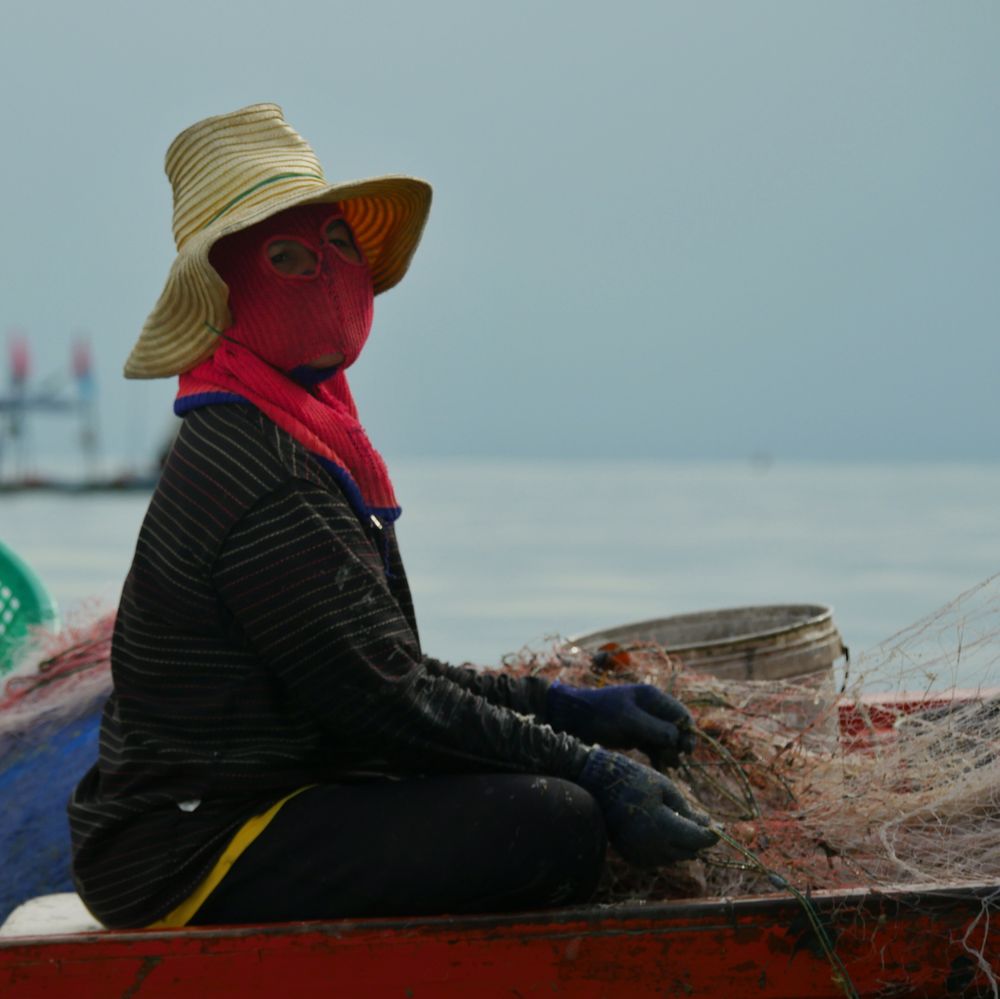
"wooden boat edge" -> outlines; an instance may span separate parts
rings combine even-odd
[[[353,920],[218,927],[116,931],[9,938],[0,943],[0,992],[10,999],[71,995],[76,999],[173,999],[183,987],[198,995],[240,994],[245,999],[274,999],[295,979],[300,996],[364,995],[369,999],[467,999],[507,999],[528,994],[559,994],[581,999],[650,999],[667,995],[758,995],[765,999],[843,999],[836,968],[801,904],[788,893],[764,896],[686,900],[643,905],[575,908],[493,915],[392,920]],[[947,886],[893,886],[818,893],[809,902],[859,996],[868,999],[904,988],[912,997],[966,994],[1000,975],[1000,951],[982,916],[1000,892],[998,883]]]
[[[587,926],[593,932],[619,932],[626,924],[694,924],[712,916],[732,924],[758,917],[779,917],[784,911],[801,911],[801,903],[789,893],[673,900],[653,903],[622,904],[524,911],[504,914],[446,915],[422,917],[332,920],[159,929],[100,930],[83,932],[0,937],[0,952],[18,947],[58,946],[70,943],[99,943],[155,941],[187,936],[206,940],[252,936],[260,938],[307,935],[319,932],[336,937],[359,932],[400,935],[414,935],[443,932],[464,933],[501,932],[508,928],[521,932],[533,928],[542,933],[572,926],[576,932]],[[815,910],[822,913],[846,907],[857,909],[869,905],[909,907],[931,909],[960,902],[985,904],[1000,897],[1000,883],[973,882],[950,884],[901,884],[812,892],[808,897]]]

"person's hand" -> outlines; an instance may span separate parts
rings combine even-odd
[[[681,794],[665,776],[622,755],[597,748],[589,753],[588,760],[576,782],[593,795],[602,809],[611,842],[625,860],[637,866],[652,867],[694,858],[698,850],[712,846],[719,838],[708,826],[709,818],[692,810]]]
[[[649,684],[612,685],[598,688],[579,688],[556,683],[549,688],[546,701],[546,721],[555,729],[575,736],[586,742],[616,748],[638,748],[655,760],[658,766],[678,766],[680,752],[691,753],[695,740],[691,715],[679,701]]]

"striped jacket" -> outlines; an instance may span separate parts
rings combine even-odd
[[[380,528],[356,513],[333,478],[300,444],[249,405],[216,405],[188,413],[147,512],[121,599],[112,649],[113,692],[103,714],[99,760],[78,785],[69,806],[76,886],[89,909],[109,927],[148,926],[193,893],[240,825],[298,787],[379,773],[511,771],[575,778],[586,762],[587,746],[542,724],[547,683],[447,666],[421,654],[409,591],[391,526]]]

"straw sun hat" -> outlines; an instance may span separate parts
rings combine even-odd
[[[327,183],[313,149],[284,119],[280,106],[259,103],[228,114],[204,119],[180,133],[167,151],[165,169],[174,191],[173,233],[178,252],[163,291],[125,365],[126,378],[153,378],[180,374],[212,354],[221,332],[230,325],[227,287],[209,263],[209,251],[216,241],[293,206],[313,202],[339,202],[370,267],[376,295],[402,279],[419,241],[430,208],[431,188],[425,181],[402,176],[388,176],[334,184]]]

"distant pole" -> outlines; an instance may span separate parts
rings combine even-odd
[[[81,338],[75,341],[72,348],[73,373],[77,387],[77,394],[80,419],[80,444],[84,457],[88,479],[95,480],[99,473],[98,463],[99,449],[96,402],[97,389],[93,371],[89,340]]]
[[[25,414],[27,382],[30,374],[30,356],[28,342],[25,335],[15,332],[9,337],[9,367],[11,402],[7,423],[8,435],[12,445],[15,477],[23,477],[26,473],[26,461],[27,447]]]

